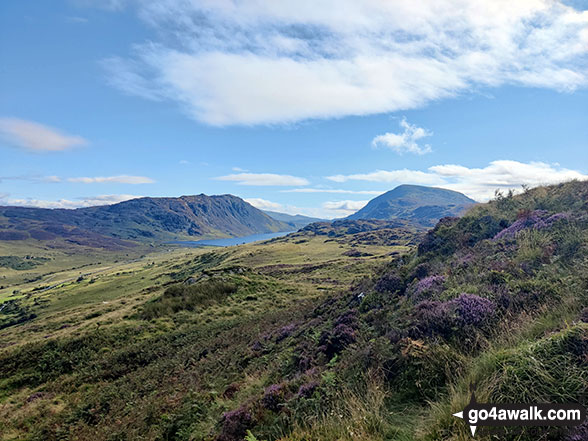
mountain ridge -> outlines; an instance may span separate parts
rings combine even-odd
[[[80,236],[85,232],[118,239],[143,241],[148,240],[167,240],[198,237],[205,238],[238,237],[252,234],[285,231],[292,229],[290,225],[272,218],[237,196],[229,195],[217,195],[209,196],[202,194],[190,196],[154,198],[150,197],[137,198],[115,204],[73,209],[50,209],[26,207],[0,207],[0,239],[9,240],[12,234],[13,240],[32,238],[43,240],[50,240],[60,236],[60,231],[64,229],[75,229]]]

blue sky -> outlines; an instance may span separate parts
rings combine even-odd
[[[137,196],[178,196],[188,194],[235,194],[262,208],[327,217],[347,215],[378,194],[404,183],[433,185],[461,191],[477,200],[488,200],[494,190],[588,178],[588,2],[443,0],[420,3],[398,0],[392,9],[387,1],[249,1],[109,0],[30,1],[4,0],[0,5],[0,204],[72,207],[114,202]]]

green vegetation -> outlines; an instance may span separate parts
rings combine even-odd
[[[499,195],[490,203],[473,207],[464,217],[444,219],[425,235],[406,227],[364,222],[353,224],[315,225],[291,235],[266,242],[219,249],[161,249],[142,256],[101,255],[102,264],[74,270],[69,266],[39,275],[36,281],[13,279],[0,312],[5,327],[0,332],[0,440],[205,440],[210,441],[461,440],[472,439],[463,421],[452,416],[469,402],[471,383],[480,402],[585,402],[588,383],[588,183],[573,182],[531,190],[519,196]],[[511,428],[498,434],[480,426],[476,440],[500,439],[521,441],[582,439],[571,429],[551,427]]]
[[[169,288],[160,296],[151,301],[146,303],[141,310],[140,317],[144,319],[153,319],[159,317],[171,315],[180,311],[193,311],[199,308],[204,308],[212,304],[220,302],[230,295],[237,291],[237,285],[221,281],[208,280],[192,285],[174,285]]]
[[[0,267],[10,268],[16,270],[24,270],[31,269],[48,261],[49,259],[42,257],[24,256],[26,257],[10,256],[0,256]]]

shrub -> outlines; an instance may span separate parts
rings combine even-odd
[[[294,323],[285,326],[281,328],[277,331],[277,335],[275,339],[276,343],[281,341],[288,337],[297,329],[298,325]]]
[[[457,298],[446,302],[433,300],[422,301],[415,305],[413,316],[413,335],[420,336],[440,336],[444,338],[449,338],[453,336],[463,336],[468,338],[472,336],[472,329],[478,329],[483,330],[485,326],[495,314],[496,306],[494,302],[476,295],[463,293]]]
[[[324,353],[330,358],[341,351],[351,343],[355,342],[356,338],[355,331],[348,325],[343,323],[339,323],[331,330],[322,334],[320,338],[319,343]]]
[[[387,273],[380,277],[377,281],[374,288],[377,292],[382,293],[392,293],[397,292],[402,290],[404,286],[402,279],[393,273]]]
[[[441,293],[444,287],[445,277],[441,275],[432,275],[419,280],[415,285],[413,291],[413,296],[417,298],[421,297],[425,294],[433,295]]]
[[[588,323],[588,307],[587,307],[583,309],[580,315],[580,320],[586,323]]]
[[[307,398],[313,395],[314,391],[318,388],[319,384],[317,381],[310,381],[312,382],[305,383],[300,386],[297,395],[299,397]]]
[[[514,237],[519,233],[527,229],[543,230],[549,228],[554,224],[559,221],[567,219],[570,217],[570,213],[557,213],[549,216],[547,210],[521,211],[518,219],[512,224],[495,235],[493,240],[499,240],[505,238],[510,238]]]
[[[184,310],[192,311],[200,307],[205,307],[223,300],[230,295],[237,291],[237,285],[217,280],[207,280],[205,281],[191,285],[179,284],[171,286],[159,297],[143,305],[140,317],[146,319],[151,319],[168,315]]]
[[[583,441],[588,440],[588,418],[585,418],[584,422],[580,425],[571,429],[564,440],[565,441]]]
[[[241,406],[240,408],[224,413],[221,420],[221,431],[216,441],[241,441],[244,437],[248,429],[252,428],[253,424],[253,419],[250,411],[245,406]]]
[[[456,317],[458,326],[480,326],[494,315],[496,309],[496,305],[491,300],[477,296],[478,295],[464,293],[450,302],[457,313]]]
[[[263,407],[269,410],[275,411],[279,411],[279,407],[283,402],[285,397],[286,387],[282,384],[273,384],[265,389],[263,397],[261,401]]]
[[[433,300],[426,300],[419,303],[415,306],[413,322],[418,335],[428,336],[439,335],[447,338],[452,332],[453,320],[448,302],[437,301]]]

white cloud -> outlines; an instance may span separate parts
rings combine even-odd
[[[297,188],[295,189],[281,190],[281,192],[286,193],[320,193],[343,194],[371,195],[379,195],[384,193],[388,190],[355,190],[333,189],[311,188]]]
[[[575,170],[566,169],[556,164],[549,164],[541,162],[524,163],[510,160],[497,160],[482,168],[469,168],[464,166],[451,164],[432,166],[426,172],[414,170],[405,170],[379,171],[363,174],[341,175],[332,176],[326,178],[339,182],[353,180],[402,184],[420,184],[437,186],[461,192],[478,201],[485,201],[493,197],[495,190],[519,190],[523,184],[533,187],[559,183],[575,179],[582,180],[588,179],[588,175]]]
[[[340,175],[336,175],[325,177],[332,181],[341,183],[353,180],[375,182],[379,182],[390,183],[397,182],[418,184],[427,185],[434,185],[442,183],[443,181],[440,177],[434,174],[415,170],[404,169],[391,171],[379,170],[373,172],[362,174]]]
[[[344,200],[342,201],[328,201],[323,203],[322,206],[325,209],[330,211],[334,217],[347,216],[354,213],[365,206],[369,201],[366,200],[362,201]]]
[[[325,219],[330,219],[339,215],[323,208],[311,207],[300,207],[288,204],[283,204],[259,198],[248,198],[244,200],[257,208],[263,210],[274,211],[294,215],[300,214],[307,216]]]
[[[15,146],[39,152],[46,151],[61,151],[76,147],[87,145],[88,141],[81,137],[62,133],[57,129],[34,122],[15,118],[0,118],[0,136],[7,142]]]
[[[33,183],[61,183],[61,178],[57,176],[26,175],[18,175],[16,176],[0,176],[0,183],[4,180],[13,181],[23,181]]]
[[[1,194],[0,198],[3,204],[14,206],[21,206],[43,208],[64,208],[69,209],[94,206],[115,204],[123,201],[137,198],[142,196],[122,194],[116,194],[114,195],[102,195],[78,198],[74,200],[65,199],[53,200],[43,200],[31,198],[8,198],[7,194],[3,199]]]
[[[285,207],[281,204],[264,199],[260,198],[246,198],[245,201],[257,208],[262,210],[279,211]]]
[[[113,57],[105,62],[111,83],[128,93],[159,100],[168,99],[179,102],[194,119],[214,125],[283,123],[313,118],[327,118],[398,111],[422,106],[432,101],[455,96],[478,88],[510,85],[549,88],[566,92],[588,84],[588,12],[580,11],[555,0],[429,0],[422,2],[399,0],[392,2],[365,0],[269,1],[160,0],[137,3],[139,16],[154,28],[153,38],[146,43],[134,45],[134,56],[127,58]]]
[[[66,179],[70,182],[88,184],[97,183],[109,183],[132,184],[148,184],[156,182],[152,179],[147,177],[141,176],[117,175],[119,176],[99,177],[82,177],[70,178]]]
[[[232,174],[215,178],[215,179],[223,181],[231,181],[236,182],[240,185],[263,186],[291,186],[308,185],[309,181],[304,178],[287,175],[264,173],[239,173],[237,174]]]
[[[412,153],[420,155],[432,152],[431,146],[429,144],[419,145],[419,141],[423,138],[432,136],[432,133],[425,129],[409,123],[404,118],[400,121],[400,125],[404,130],[401,134],[390,133],[384,133],[386,134],[376,136],[372,141],[372,145],[375,147],[383,146],[391,149],[400,154],[407,153]]]
[[[179,161],[179,164],[182,165],[189,165],[190,163],[190,161],[182,159],[182,160]]]

